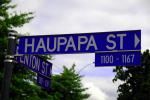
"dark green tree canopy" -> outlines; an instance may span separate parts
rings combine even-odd
[[[114,69],[114,72],[116,72],[116,75],[114,79],[113,80],[114,82],[118,80],[121,80],[123,82],[120,86],[119,84],[118,91],[118,100],[150,100],[150,54],[149,50],[147,50],[141,54],[141,66],[125,66],[123,67],[119,66]]]
[[[16,5],[11,5],[11,0],[0,0],[0,58],[2,61],[0,62],[0,66],[3,66],[3,61],[5,56],[5,52],[7,47],[7,36],[9,31],[14,29],[14,28],[23,26],[24,24],[29,22],[32,18],[33,20],[32,12],[26,13],[19,13],[19,14],[16,12],[9,12],[9,9],[12,9],[16,7]]]
[[[64,71],[59,75],[54,76],[52,82],[53,82],[52,87],[52,91],[56,94],[57,92],[60,93],[59,98],[58,100],[83,100],[88,98],[89,96],[89,94],[85,93],[84,93],[87,89],[88,88],[83,88],[82,83],[81,85],[81,80],[82,76],[81,76],[75,72],[75,65],[73,65],[70,69],[64,66],[63,69],[64,67]]]
[[[14,28],[23,26],[26,22],[27,24],[32,18],[33,20],[32,12],[26,13],[19,13],[19,14],[15,12],[9,12],[9,9],[12,9],[16,7],[16,5],[11,5],[11,0],[1,0],[0,3],[0,30],[1,36],[6,36],[10,29],[11,30]]]

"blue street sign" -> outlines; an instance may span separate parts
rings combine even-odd
[[[19,38],[19,43],[16,52],[16,54],[59,54],[78,53],[94,53],[97,51],[104,51],[123,50],[140,50],[141,48],[141,30],[132,30],[128,31],[123,31],[105,32],[86,33],[76,34],[68,34],[54,35],[36,36],[24,36]]]
[[[95,53],[95,65],[96,67],[101,66],[133,66],[140,65],[141,63],[141,52],[139,51],[123,51],[121,52],[115,51],[113,52],[105,52]]]
[[[37,77],[37,84],[44,88],[45,89],[49,90],[50,88],[51,83],[51,79],[40,74],[38,74]]]
[[[42,59],[41,57],[33,55],[23,55],[21,56],[16,56],[15,58],[17,62],[22,64],[30,69],[35,72],[49,77],[50,76],[51,76],[52,67],[52,63],[51,63],[47,61]]]

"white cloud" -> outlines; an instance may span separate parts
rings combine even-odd
[[[31,0],[26,0],[26,4],[25,1],[21,3],[21,0],[19,3],[21,6],[21,8],[28,8],[32,8],[32,6],[30,6],[31,4],[35,5],[33,8],[37,8],[35,14],[36,16],[34,20],[30,24],[25,26],[25,29],[33,34],[49,34],[53,33],[57,34],[64,33],[93,32],[98,31],[110,31],[121,30],[138,29],[147,30],[148,28],[148,23],[150,22],[149,17],[150,16],[148,12],[145,11],[149,8],[143,5],[147,4],[143,2],[146,0],[140,1],[142,0],[131,0],[133,1],[128,0],[124,1],[122,0],[118,0],[115,2],[111,0],[96,0],[92,1],[86,0],[70,0],[60,1],[56,0],[54,1],[50,0],[46,0],[41,3],[34,0],[30,1]],[[25,5],[29,3],[28,7]]]
[[[85,87],[88,87],[89,89],[90,90],[86,90],[88,91],[86,92],[90,94],[90,98],[87,100],[106,100],[106,95],[103,91],[98,88],[99,87],[93,86],[95,85],[90,82],[85,82],[87,83],[83,83]]]
[[[38,10],[43,3],[43,0],[37,0],[39,1],[35,0],[12,0],[13,2],[13,4],[17,4],[17,8],[15,10],[19,11],[20,13],[20,11],[23,12],[28,12],[33,11],[33,12]]]
[[[112,81],[113,77],[94,77],[87,76],[83,77],[83,82],[82,82],[84,86],[85,87],[89,88],[87,91],[87,93],[90,93],[91,95],[89,99],[90,100],[116,100],[117,96],[117,88],[120,83],[121,82],[113,83]]]

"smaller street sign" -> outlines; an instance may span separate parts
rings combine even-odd
[[[140,65],[141,63],[141,52],[139,51],[115,51],[113,52],[103,52],[95,53],[95,65],[96,67],[101,66],[133,66]]]
[[[51,76],[52,68],[52,63],[48,62],[49,61],[44,60],[40,57],[35,55],[23,55],[21,56],[16,56],[15,58],[17,62],[22,64],[27,67],[33,71],[42,75],[50,77]]]
[[[49,90],[50,88],[51,83],[51,79],[40,74],[38,74],[37,77],[37,84],[44,88],[44,89]]]

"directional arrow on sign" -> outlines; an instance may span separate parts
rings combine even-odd
[[[135,37],[134,44],[135,49],[136,47],[140,42],[140,40],[136,34],[135,33],[134,39]]]
[[[122,31],[104,32],[85,33],[77,34],[69,34],[51,35],[32,36],[23,36],[19,37],[19,44],[17,45],[16,52],[18,54],[63,54],[82,53],[94,53],[97,51],[101,51],[101,52],[105,51],[122,50],[140,50],[141,48],[140,42],[141,40],[141,30],[130,30],[128,31]]]

